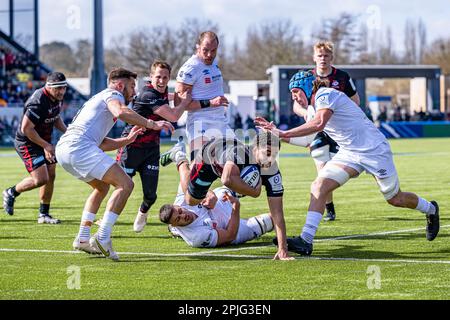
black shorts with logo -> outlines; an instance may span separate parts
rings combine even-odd
[[[30,173],[36,170],[40,167],[44,165],[48,165],[52,164],[45,158],[45,153],[43,148],[36,144],[32,143],[19,141],[16,138],[15,143],[15,147],[16,151],[22,160],[28,172]]]
[[[119,165],[124,169],[126,173],[132,177],[138,172],[142,175],[154,175],[159,173],[159,162],[160,152],[159,145],[151,148],[138,148],[127,146],[119,149],[117,153],[116,160]]]

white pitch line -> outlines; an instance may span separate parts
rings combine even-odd
[[[262,246],[258,246],[239,248],[222,249],[199,252],[187,253],[176,253],[172,254],[137,252],[118,252],[118,254],[127,255],[142,255],[149,256],[172,257],[193,257],[197,256],[202,257],[213,257],[259,259],[272,259],[272,256],[248,255],[233,255],[221,254],[225,252],[233,252],[271,247],[271,245],[264,245]],[[308,259],[317,260],[342,261],[356,261],[379,262],[419,263],[423,263],[427,264],[431,263],[438,264],[450,264],[450,261],[434,260],[417,260],[373,259],[345,258],[319,257],[297,257],[296,260],[304,260]],[[314,240],[316,242],[320,242],[337,241],[347,239],[363,238],[384,235],[396,234],[412,232],[423,231],[425,228],[418,228],[414,229],[408,229],[373,233],[358,235],[343,236],[339,237]],[[0,252],[20,252],[43,253],[80,254],[84,252],[76,251],[54,250],[26,249],[22,249],[0,248]],[[440,228],[449,228],[450,225],[444,225]]]
[[[322,257],[294,257],[295,260],[310,260],[333,261],[367,262],[394,263],[423,264],[450,264],[450,261],[440,260],[419,260],[397,259],[379,259],[357,258],[344,258]],[[229,258],[256,259],[273,259],[273,256],[247,255],[207,254],[201,253],[172,254],[135,252],[117,252],[121,255],[134,255],[162,257],[206,257]],[[0,252],[17,252],[52,253],[78,254],[82,254],[82,252],[76,251],[48,250],[22,249],[0,249]]]

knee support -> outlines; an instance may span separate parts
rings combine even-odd
[[[335,165],[332,165],[328,164],[319,171],[318,177],[324,178],[331,179],[337,182],[341,186],[345,184],[350,178],[350,175],[342,168]]]
[[[272,231],[274,227],[272,219],[269,214],[262,214],[255,217],[248,219],[247,225],[255,232],[260,236],[268,232]]]
[[[379,179],[381,178],[376,178],[378,184],[381,192],[384,196],[387,201],[388,201],[398,194],[398,193],[400,189],[399,180],[397,174],[394,175],[387,178]]]

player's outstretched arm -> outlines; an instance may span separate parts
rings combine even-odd
[[[102,150],[106,152],[116,150],[134,142],[139,134],[141,134],[145,131],[143,129],[137,126],[134,126],[131,130],[127,137],[119,138],[114,139],[106,137],[102,142],[99,147]]]
[[[224,185],[232,190],[237,193],[253,197],[255,198],[260,196],[261,191],[261,180],[256,188],[251,187],[242,180],[240,176],[240,172],[238,166],[234,163],[229,161],[225,164],[222,175],[221,181]]]
[[[107,105],[109,110],[113,115],[113,116],[130,124],[138,126],[144,129],[161,130],[166,129],[173,133],[174,127],[170,122],[166,121],[154,121],[150,119],[146,119],[131,109],[124,105],[118,100],[114,99],[114,100],[109,101]]]
[[[273,221],[275,228],[278,244],[277,252],[273,259],[276,260],[293,260],[294,258],[289,256],[287,248],[286,235],[286,228],[283,209],[283,197],[268,197],[268,203],[270,211],[270,215]]]
[[[187,90],[185,94],[179,102],[180,103],[173,108],[172,108],[168,105],[164,105],[160,107],[154,111],[155,113],[156,114],[167,120],[171,122],[175,122],[179,120],[179,119],[182,115],[191,102],[192,100],[190,93]]]
[[[223,96],[218,96],[214,98],[207,100],[192,100],[186,108],[186,111],[193,111],[205,108],[225,106],[229,106],[229,102],[227,98]],[[186,92],[192,93],[192,85],[184,84],[186,83],[177,82],[176,87],[175,104],[177,106],[178,100],[177,96],[181,96],[186,94]]]
[[[230,195],[229,193],[225,192],[222,200],[231,202],[232,207],[232,211],[230,219],[225,229],[217,229],[218,237],[217,246],[228,244],[235,240],[239,229],[240,219],[240,203],[238,199]]]

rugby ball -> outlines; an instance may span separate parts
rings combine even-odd
[[[258,167],[255,165],[250,165],[243,168],[240,174],[241,179],[251,187],[255,189],[258,185],[260,180],[260,173]],[[245,195],[237,194],[238,197],[242,197]]]

